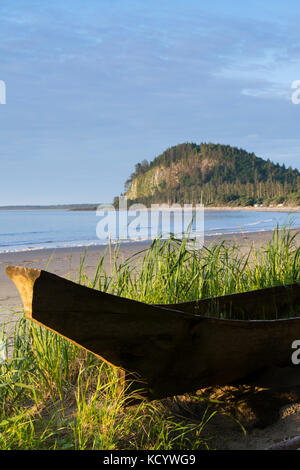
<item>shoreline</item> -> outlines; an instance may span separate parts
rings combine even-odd
[[[255,383],[247,382],[235,388],[234,384],[208,389],[208,397],[219,402],[228,403],[228,410],[224,405],[225,415],[221,406],[214,420],[210,420],[203,434],[211,438],[216,449],[241,450],[256,450],[266,448],[273,444],[284,440],[288,435],[296,435],[299,427],[300,404],[295,400],[276,402],[276,396],[268,388],[274,386],[276,391],[277,384],[286,383],[286,388],[294,393],[293,386],[299,387],[299,378],[296,370],[289,367],[281,368],[277,367],[260,376],[262,382]],[[77,282],[80,260],[85,249],[83,246],[74,248],[43,249],[31,251],[8,253],[0,253],[0,323],[8,322],[5,333],[8,338],[12,334],[16,318],[12,311],[22,311],[21,299],[15,286],[5,273],[5,267],[9,265],[17,265],[40,269],[45,269],[48,263],[47,271],[70,279]],[[259,248],[266,244],[271,238],[274,230],[245,233],[239,233],[206,237],[204,241],[204,247],[223,241],[239,245],[243,255],[252,247]],[[95,272],[99,258],[107,252],[104,261],[104,268],[109,272],[111,260],[113,263],[113,253],[109,254],[109,245],[103,246],[89,246],[86,253],[85,266],[87,275],[92,277]],[[260,404],[262,400],[274,402],[273,409],[278,406],[278,418],[262,429],[255,424],[261,419],[261,407],[255,408],[255,403]],[[146,249],[150,246],[151,240],[120,244],[120,262],[125,259]],[[239,425],[231,416],[235,416],[232,410],[233,406],[237,408],[243,420],[247,435],[243,434]],[[250,388],[257,398],[257,402],[247,401]],[[295,243],[300,246],[300,231]],[[296,228],[291,228],[292,233],[298,232]],[[200,389],[203,394],[205,400],[205,389]],[[271,413],[272,409],[268,407],[267,411]],[[231,399],[235,396],[235,402]]]
[[[300,212],[300,206],[293,207],[289,206],[283,207],[254,207],[250,206],[244,207],[239,206],[235,207],[223,206],[209,206],[199,205],[198,208],[187,205],[183,206],[178,204],[171,206],[157,205],[157,207],[149,208],[137,208],[137,211],[148,212],[148,218],[152,212],[165,212],[165,215],[172,213],[177,214],[181,211],[187,211],[187,213],[197,210],[203,211],[208,217],[215,212],[219,212],[225,214],[236,213],[235,218],[239,217],[237,213],[245,212],[245,217],[250,213],[259,213],[266,214],[277,213],[277,217],[284,217],[279,214],[286,214],[291,216],[297,217]],[[5,254],[16,253],[37,252],[41,250],[76,249],[85,249],[86,247],[97,248],[107,247],[110,241],[93,238],[92,236],[86,237],[87,239],[73,241],[70,237],[66,236],[64,240],[52,240],[40,242],[38,241],[30,243],[23,242],[15,244],[12,242],[0,247],[0,255]],[[241,229],[238,229],[239,224],[237,222],[235,227],[220,227],[206,230],[205,237],[223,236],[232,235],[236,233],[240,233]],[[143,234],[145,238],[138,239],[124,239],[120,242],[124,244],[128,244],[144,242],[150,242],[151,238],[146,238],[150,234],[148,229],[148,233]],[[256,225],[255,223],[245,224],[243,231],[245,233],[250,233],[253,231],[247,229],[247,225]],[[258,231],[268,231],[271,226],[265,225]],[[118,244],[119,240],[110,240],[112,245]],[[130,210],[128,210],[129,217],[136,214],[130,214]],[[126,211],[125,209],[115,211],[118,212]],[[297,225],[300,227],[300,220]],[[216,218],[220,216],[216,213]]]
[[[0,253],[0,324],[13,319],[13,311],[22,309],[22,303],[18,292],[15,286],[5,273],[5,267],[11,265],[28,267],[38,269],[45,269],[50,272],[77,282],[80,263],[86,250],[85,263],[84,263],[86,275],[91,278],[93,277],[99,260],[104,255],[104,261],[103,266],[108,273],[110,272],[114,254],[114,250],[117,244],[113,244],[110,251],[109,245],[85,246],[76,247],[48,248],[15,252]],[[206,246],[223,241],[239,245],[242,253],[247,253],[251,246],[258,248],[268,242],[272,238],[273,230],[268,231],[242,232],[231,234],[212,235],[204,238],[204,246]],[[143,251],[151,246],[152,240],[143,240],[120,244],[119,257],[120,263],[135,255],[141,257]],[[299,230],[294,227],[290,230],[296,234]],[[298,242],[300,243],[300,231]]]
[[[250,206],[206,206],[200,203],[197,206],[189,204],[186,204],[186,206],[192,206],[187,209],[194,209],[198,206],[203,206],[204,211],[214,211],[225,212],[235,211],[258,212],[284,212],[289,213],[293,212],[297,213],[300,212],[300,206],[262,206],[258,207]],[[146,207],[137,208],[136,211],[148,211],[152,212],[159,211],[179,211],[184,209],[184,205],[175,203],[172,205],[164,204],[160,205],[152,204],[158,207]],[[129,211],[131,206],[129,208],[123,209],[114,209],[116,212]],[[97,209],[87,210],[85,211],[89,212],[98,210]],[[76,212],[76,210],[73,211]]]
[[[196,206],[203,206],[204,210],[211,211],[239,211],[262,212],[300,212],[300,206],[275,206],[261,206],[257,207],[253,206],[206,206],[200,203]],[[0,211],[33,211],[41,211],[45,210],[49,211],[58,210],[72,212],[97,212],[99,206],[100,206],[101,210],[111,210],[112,204],[106,204],[103,208],[101,203],[98,207],[89,208],[80,208],[76,209],[62,208],[51,208],[45,207],[35,208],[37,207],[29,208],[25,208],[20,207],[16,208],[10,208],[0,207]],[[146,207],[146,206],[136,209],[139,211],[145,210],[149,211],[166,210],[170,210],[174,211],[178,210],[182,210],[184,206],[178,203],[170,204],[154,204],[152,205],[156,207]],[[128,208],[114,209],[116,211],[121,212],[125,210],[130,210]],[[194,208],[197,207],[189,203],[185,204]]]
[[[211,211],[226,212],[237,211],[242,212],[240,211],[251,212],[284,212],[288,213],[295,212],[300,212],[300,206],[276,206],[272,207],[270,206],[266,207],[260,206],[261,207],[247,206],[207,206],[203,205],[204,211]],[[161,205],[156,208],[150,208],[140,209],[142,210],[155,211],[160,210],[173,211],[182,210],[184,206],[176,207],[180,205],[174,204],[175,207],[169,206],[165,206]],[[201,206],[201,204],[198,205]],[[192,207],[195,208],[195,206]]]
[[[295,212],[300,212],[300,206],[294,206],[296,207],[288,206],[282,206],[276,207],[278,206],[270,207],[259,207],[247,206],[243,207],[239,206],[235,207],[221,206],[206,206],[205,205],[204,210],[213,211],[239,211],[260,212],[288,212],[286,213]]]

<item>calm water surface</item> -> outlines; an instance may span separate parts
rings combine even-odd
[[[127,219],[123,213],[118,223],[118,234],[115,230],[100,234],[100,239],[97,235],[97,225],[102,223],[102,230],[105,225],[104,220],[93,211],[35,210],[0,210],[0,252],[28,250],[43,248],[69,247],[104,244],[108,243],[108,232],[110,232],[111,241],[116,241],[119,233],[125,233],[126,227],[133,227],[131,239],[147,240],[151,238],[151,226],[150,211],[139,212],[139,218],[131,217]],[[205,236],[272,230],[277,224],[282,225],[291,223],[296,227],[300,227],[300,213],[264,212],[236,211],[205,211],[204,224]],[[165,229],[171,213],[162,213],[159,218],[152,217],[153,223],[158,224],[154,228],[157,233],[165,235]],[[171,232],[179,235],[182,231],[182,214],[174,212],[171,215]],[[116,214],[108,213],[105,221],[111,223]],[[195,235],[195,226],[192,231]]]

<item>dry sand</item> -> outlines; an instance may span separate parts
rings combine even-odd
[[[264,449],[275,443],[300,435],[300,365],[281,369],[274,369],[254,378],[252,382],[224,387],[220,387],[199,391],[203,397],[217,399],[223,403],[219,405],[214,405],[219,411],[205,428],[204,435],[213,437],[209,442],[209,448],[238,450],[243,449]],[[83,248],[64,249],[40,250],[24,252],[0,254],[0,323],[9,320],[13,321],[16,315],[11,312],[22,309],[21,299],[15,287],[5,274],[5,266],[14,265],[44,269],[67,278],[77,281],[80,258],[84,252]],[[217,237],[206,237],[205,245],[224,239],[231,242],[239,243],[243,250],[248,250],[252,243],[257,248],[271,239],[272,232],[256,232],[258,233],[232,235]],[[99,259],[108,247],[89,247],[86,254],[85,265],[87,275],[92,277]],[[120,258],[125,259],[148,247],[150,242],[134,242],[122,244],[120,252]],[[110,266],[110,256],[107,252],[105,259],[105,266],[109,272]],[[241,423],[247,431],[245,435],[237,421]]]
[[[221,403],[217,405],[209,404],[209,414],[216,409],[218,412],[204,429],[204,437],[209,438],[209,448],[227,450],[262,450],[284,441],[300,436],[300,365],[281,368],[273,368],[258,374],[244,383],[201,390],[197,393],[203,398],[217,400]],[[203,402],[203,412],[206,406],[210,402]]]

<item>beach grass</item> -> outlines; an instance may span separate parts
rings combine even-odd
[[[70,342],[49,331],[26,320],[21,311],[9,340],[5,340],[8,325],[4,325],[0,337],[1,348],[7,349],[6,359],[0,363],[0,449],[101,449],[105,450],[132,449],[170,450],[175,449],[211,449],[211,436],[206,432],[209,424],[215,419],[216,413],[213,403],[196,396],[176,397],[149,403],[143,402],[130,407],[125,406],[126,390],[120,392],[116,370]],[[86,275],[84,253],[81,260],[76,281],[86,286],[148,303],[176,303],[273,286],[287,284],[300,281],[299,248],[296,242],[297,235],[287,228],[275,228],[271,242],[260,248],[251,247],[245,254],[238,245],[222,242],[197,250],[193,250],[188,239],[181,240],[171,237],[167,240],[155,240],[148,249],[126,260],[121,260],[119,254],[120,246],[109,246],[107,255],[111,261],[111,271],[104,270],[104,255],[99,261],[95,274],[92,278]]]
[[[193,301],[201,299],[298,282],[300,278],[300,248],[297,243],[298,232],[294,232],[287,227],[276,227],[271,240],[257,249],[252,245],[246,250],[242,249],[240,245],[227,241],[212,244],[200,250],[194,249],[190,238],[180,239],[172,237],[166,240],[157,239],[153,241],[150,247],[142,252],[136,254],[123,262],[119,262],[119,252],[120,246],[115,246],[114,251],[110,256],[112,268],[109,275],[104,268],[104,256],[100,259],[93,279],[89,278],[84,269],[84,255],[81,259],[78,282],[87,286],[117,295],[148,303],[163,304]]]

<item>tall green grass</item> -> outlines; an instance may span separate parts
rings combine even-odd
[[[257,250],[252,246],[245,251],[239,245],[224,241],[199,250],[190,249],[191,244],[189,239],[180,240],[172,237],[164,241],[158,239],[153,241],[149,249],[136,254],[123,262],[119,262],[119,254],[120,246],[115,247],[111,272],[106,272],[104,265],[104,256],[100,259],[93,279],[89,278],[84,269],[84,256],[81,261],[79,282],[91,287],[120,296],[126,297],[148,303],[177,303],[191,301],[216,296],[296,282],[300,281],[300,249],[296,242],[297,233],[292,233],[291,229],[278,227],[274,230],[272,240]]]
[[[141,403],[132,407],[124,407],[126,391],[120,393],[116,370],[57,335],[26,320],[21,312],[7,346],[8,359],[0,364],[0,449],[187,449],[210,448],[210,442],[205,431],[210,420],[214,419],[215,413],[211,404],[205,403],[196,397],[175,398],[149,403]],[[105,255],[100,259],[93,278],[88,276],[85,267],[85,256],[82,257],[78,271],[78,282],[96,289],[149,303],[175,303],[300,281],[299,250],[296,241],[296,235],[287,229],[276,229],[270,242],[260,249],[251,248],[245,254],[239,246],[223,242],[210,246],[199,251],[191,250],[188,240],[154,240],[149,249],[123,261],[120,257],[120,246],[116,246],[110,254],[111,264],[109,272],[105,268]],[[5,332],[3,328],[0,339],[4,340]]]

